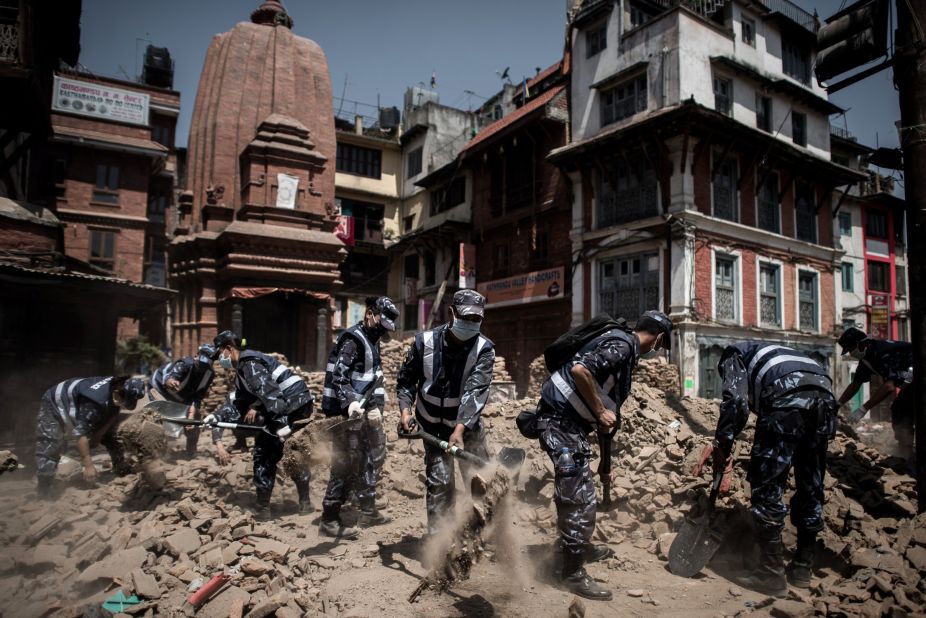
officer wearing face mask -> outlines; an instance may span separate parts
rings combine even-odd
[[[212,344],[206,343],[199,348],[197,358],[185,357],[175,361],[167,362],[156,370],[149,381],[148,390],[150,400],[167,400],[188,406],[187,419],[201,419],[200,409],[202,401],[208,392],[215,376],[213,365],[215,350]],[[189,458],[195,455],[200,433],[200,427],[190,425],[185,428],[186,436],[186,453]]]
[[[49,497],[53,493],[52,485],[59,461],[70,436],[75,437],[83,468],[83,477],[88,482],[95,482],[98,473],[90,454],[91,448],[101,443],[107,450],[113,463],[113,470],[118,476],[129,473],[129,468],[125,461],[123,448],[116,436],[120,408],[132,409],[144,394],[144,382],[140,379],[121,376],[109,377],[76,378],[63,381],[47,390],[43,395],[37,419],[35,455],[39,495]]]
[[[843,355],[850,355],[859,361],[852,380],[837,400],[841,406],[850,400],[864,383],[869,382],[873,375],[878,375],[883,381],[880,387],[874,391],[866,402],[849,414],[850,422],[857,422],[871,409],[896,392],[896,397],[891,407],[892,426],[902,455],[910,459],[913,453],[915,410],[913,387],[913,350],[912,343],[870,339],[864,331],[856,327],[848,327],[838,340]]]
[[[362,409],[360,402],[382,375],[379,341],[395,330],[395,321],[400,314],[389,297],[371,297],[366,299],[366,311],[363,321],[345,330],[339,337],[329,357],[326,370],[322,407],[326,416],[343,416],[353,420],[334,436],[334,449],[331,460],[331,474],[323,503],[323,513],[319,527],[320,534],[333,537],[354,538],[359,535],[356,529],[343,526],[340,519],[340,511],[351,489],[355,489],[361,513],[359,523],[365,526],[380,525],[390,521],[376,506],[376,488],[386,456],[386,441],[383,425],[382,411],[385,401],[385,387],[381,384],[371,393],[366,410]]]
[[[401,413],[401,429],[411,431],[416,423],[425,431],[483,458],[488,457],[481,413],[486,404],[492,379],[495,354],[493,343],[479,332],[484,315],[485,297],[473,290],[465,289],[454,293],[451,305],[451,323],[417,334],[397,377],[397,392]],[[428,532],[434,534],[442,517],[452,509],[454,494],[454,463],[451,454],[426,443],[425,450]],[[467,481],[472,472],[469,464],[461,461],[461,471]]]
[[[613,593],[594,581],[585,570],[582,564],[603,559],[613,554],[606,545],[592,545],[590,541],[595,528],[597,503],[594,481],[588,462],[591,451],[588,435],[593,429],[608,432],[617,425],[620,407],[630,393],[632,372],[641,356],[647,357],[656,350],[669,347],[672,326],[667,316],[657,311],[647,311],[638,320],[632,333],[620,328],[609,330],[589,341],[542,385],[540,401],[537,412],[541,446],[553,462],[555,482],[554,493],[563,555],[562,580],[564,587],[575,594],[592,600],[610,600]]]
[[[270,500],[276,477],[277,465],[283,455],[283,442],[292,432],[290,424],[297,420],[308,418],[312,412],[313,397],[302,378],[269,355],[254,350],[240,351],[241,341],[232,331],[223,331],[214,340],[217,360],[222,368],[235,369],[235,384],[226,401],[214,414],[207,415],[203,420],[207,425],[222,421],[265,426],[273,435],[263,432],[256,433],[253,454],[253,477],[256,490],[255,517],[261,520],[271,519]],[[292,478],[298,490],[300,513],[309,512],[311,508],[309,496],[309,469]],[[223,429],[213,427],[212,436],[220,463],[228,463],[229,457],[221,441]]]

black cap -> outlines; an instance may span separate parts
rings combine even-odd
[[[395,321],[399,316],[399,312],[391,299],[385,296],[377,298],[371,310],[375,315],[380,315],[380,322],[384,328],[390,331],[396,331]]]
[[[138,378],[127,379],[122,388],[124,407],[128,409],[130,408],[134,408],[137,403],[145,394],[145,385],[143,380]]]
[[[232,331],[226,330],[219,333],[214,339],[213,344],[215,348],[213,355],[213,359],[217,358],[221,349],[226,346],[232,346],[236,348],[241,348],[241,339]]]
[[[658,330],[664,335],[662,345],[666,349],[670,349],[671,345],[671,340],[672,322],[664,313],[654,310],[649,310],[642,314],[636,323],[635,330]]]
[[[845,355],[850,353],[857,348],[859,343],[868,338],[867,334],[860,328],[852,326],[846,329],[839,338],[838,343],[842,349],[841,355]]]
[[[451,305],[458,316],[473,315],[484,317],[485,297],[476,291],[471,289],[464,289],[456,292],[453,296]]]

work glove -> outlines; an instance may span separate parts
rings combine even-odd
[[[722,495],[729,493],[732,480],[732,475],[733,465],[732,454],[727,456],[727,450],[717,445],[713,445],[712,454],[712,464],[714,475],[722,474],[722,478],[718,490],[719,494]]]
[[[281,442],[286,442],[285,441],[292,433],[291,428],[287,425],[286,425],[276,431],[276,435],[277,435]]]
[[[383,413],[379,408],[375,408],[367,412],[367,420],[370,425],[374,427],[380,427],[383,423]]]
[[[354,401],[349,404],[348,409],[348,418],[351,420],[357,420],[361,418],[363,413],[363,407],[359,401]]]
[[[860,406],[851,412],[846,416],[846,422],[851,425],[855,425],[860,422],[863,417],[867,414],[868,410],[865,409],[864,406]]]
[[[711,458],[714,448],[712,443],[707,443],[703,448],[696,463],[692,468],[690,472],[691,476],[700,476],[703,467],[707,460]]]
[[[203,418],[203,423],[206,425],[215,426],[219,422],[217,417],[213,414],[209,414]]]

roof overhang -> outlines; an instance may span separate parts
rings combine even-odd
[[[564,123],[568,121],[568,116],[564,114],[561,119],[547,112],[549,106],[557,96],[565,92],[565,86],[559,85],[537,96],[525,104],[482,130],[462,148],[460,156],[469,157],[481,149],[520,128],[532,120],[542,118]]]
[[[824,173],[833,185],[851,184],[866,179],[866,174],[835,163],[777,138],[771,134],[736,121],[725,115],[692,101],[688,100],[683,103],[651,112],[642,117],[632,117],[596,135],[552,151],[548,157],[552,163],[568,169],[577,168],[584,158],[613,153],[615,146],[623,144],[635,145],[655,139],[664,140],[688,132],[694,135],[724,135],[750,147],[766,152],[769,157],[788,162],[808,173]]]
[[[123,136],[95,131],[62,126],[53,124],[53,134],[52,141],[81,146],[87,146],[110,151],[146,156],[156,159],[166,158],[169,152],[167,148],[160,144],[148,139]]]
[[[780,92],[802,103],[813,110],[830,115],[844,112],[845,110],[810,90],[786,78],[780,78],[769,75],[757,68],[729,56],[710,56],[711,63],[724,67],[740,75],[755,81],[769,90]]]

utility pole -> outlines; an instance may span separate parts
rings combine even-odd
[[[909,242],[908,248],[911,312],[911,326],[914,360],[914,393],[916,422],[915,437],[918,508],[919,513],[926,512],[926,240],[926,175],[926,29],[926,3],[922,0],[896,0],[897,32],[894,61],[894,80],[899,92],[901,119],[900,141],[903,154],[905,191]]]

